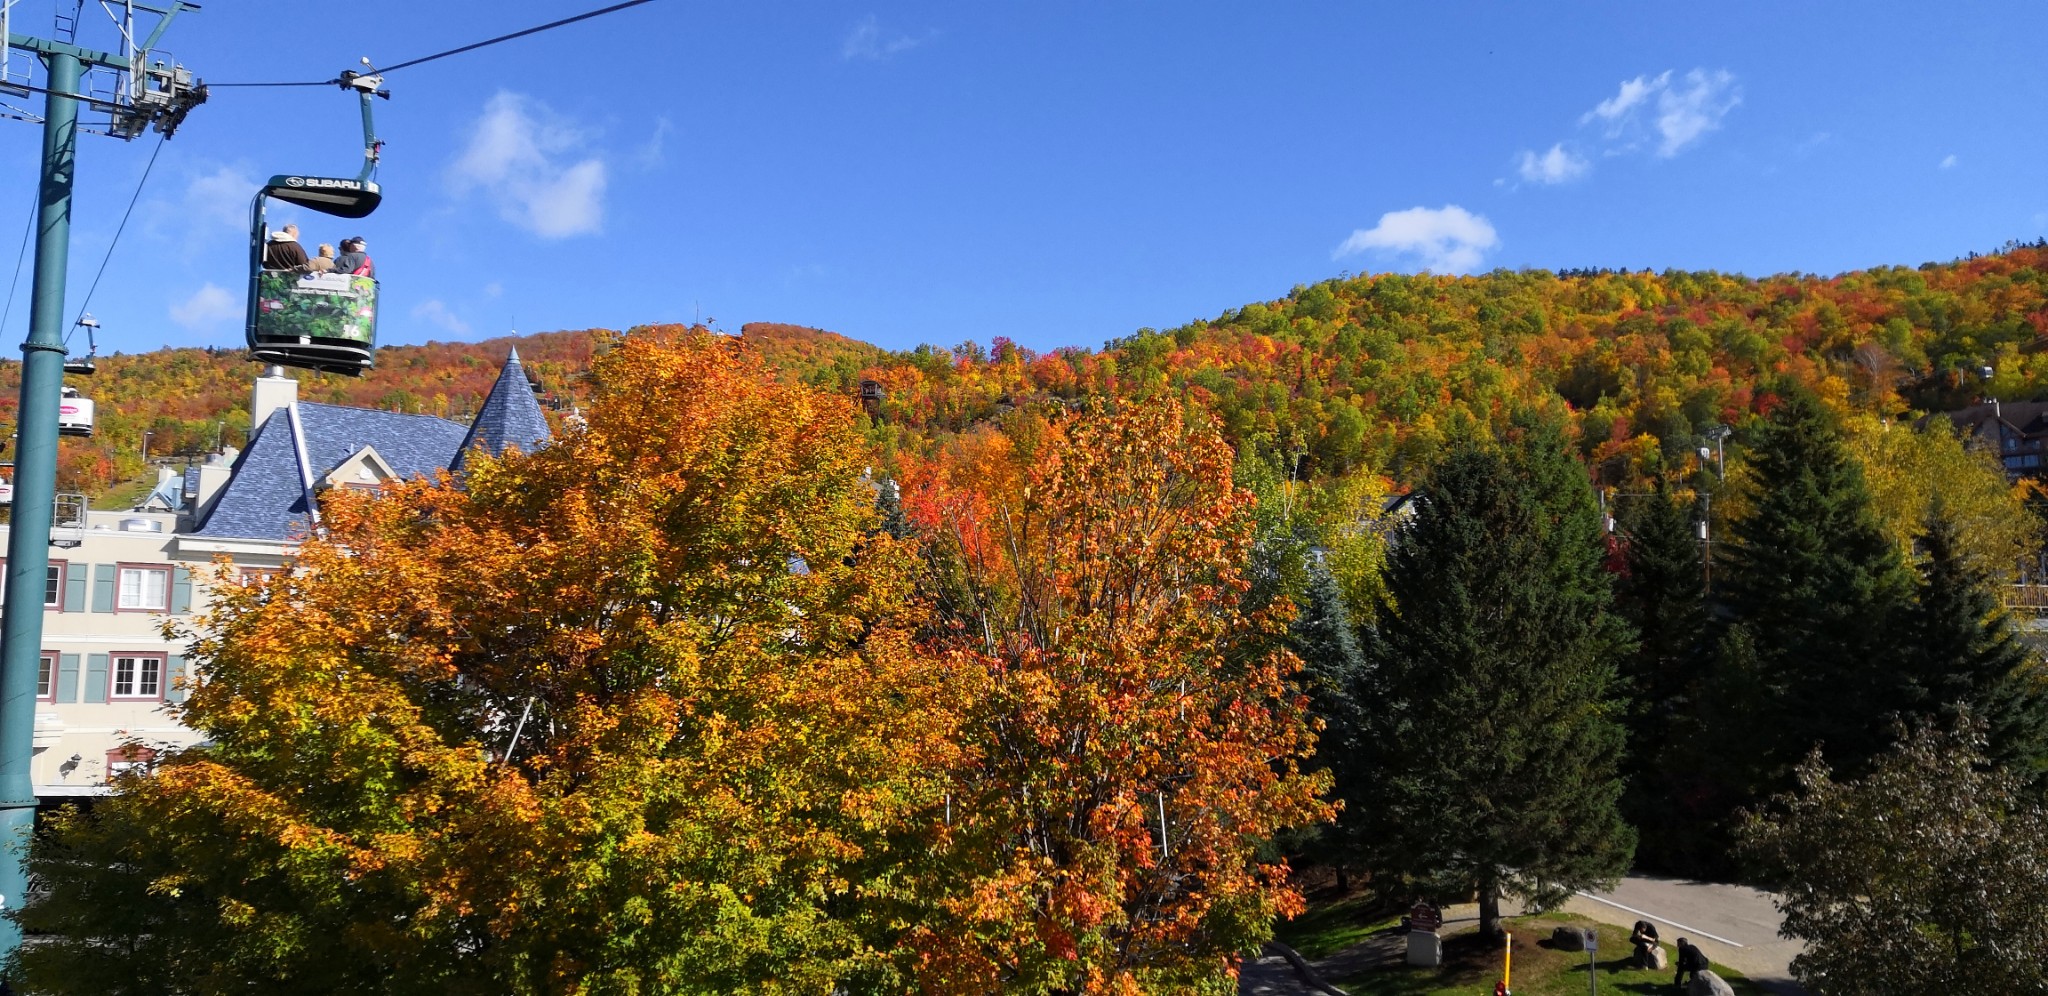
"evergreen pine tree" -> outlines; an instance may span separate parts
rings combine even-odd
[[[1905,666],[1900,670],[1901,696],[1915,713],[1952,722],[1954,714],[1965,709],[1986,722],[1989,736],[1988,756],[2027,778],[2037,777],[2048,765],[2048,695],[2042,692],[2043,673],[2010,626],[1993,593],[1991,571],[1971,560],[1960,547],[1958,527],[1937,495],[1921,540],[1918,594]]]
[[[1365,660],[1339,584],[1324,564],[1311,560],[1308,565],[1308,587],[1304,601],[1290,629],[1289,646],[1304,664],[1295,681],[1307,698],[1311,712],[1321,723],[1316,754],[1308,767],[1331,772],[1334,793],[1342,798],[1367,773],[1357,770],[1357,743],[1362,718],[1358,700],[1353,697],[1364,676]],[[1348,863],[1357,849],[1350,843],[1357,821],[1340,812],[1337,824],[1309,828],[1290,851],[1311,861],[1327,864],[1335,871],[1340,892],[1349,891]]]
[[[1364,674],[1365,662],[1358,638],[1338,583],[1329,570],[1317,561],[1308,562],[1308,588],[1305,600],[1291,627],[1290,646],[1304,664],[1298,680],[1309,699],[1311,708],[1331,729],[1322,739],[1326,749],[1336,747],[1356,724],[1357,704],[1350,694]],[[1318,755],[1328,758],[1333,751],[1324,749]]]
[[[1716,757],[1728,801],[1746,805],[1789,785],[1793,767],[1818,743],[1832,765],[1853,775],[1887,746],[1889,725],[1903,706],[1894,678],[1909,636],[1912,580],[1901,558],[1874,518],[1860,468],[1847,452],[1835,420],[1810,393],[1794,387],[1755,432],[1748,448],[1748,512],[1729,526],[1715,577],[1715,594],[1729,622],[1747,630],[1745,653],[1731,656],[1725,631],[1715,681],[1719,697],[1701,756]]]
[[[1482,930],[1497,937],[1501,895],[1518,895],[1540,906],[1560,902],[1578,888],[1617,877],[1628,866],[1634,838],[1616,808],[1622,786],[1617,770],[1624,739],[1611,696],[1617,658],[1629,650],[1625,624],[1610,612],[1597,507],[1582,471],[1571,481],[1557,475],[1557,466],[1569,463],[1553,434],[1536,433],[1526,444],[1550,449],[1510,460],[1472,444],[1461,444],[1432,472],[1414,520],[1395,540],[1387,572],[1389,598],[1366,642],[1367,671],[1355,697],[1365,704],[1358,756],[1374,777],[1346,797],[1374,845],[1374,867],[1444,896],[1480,895]]]
[[[1701,556],[1688,500],[1672,492],[1667,481],[1660,479],[1655,492],[1623,503],[1618,528],[1623,539],[1625,571],[1616,582],[1615,609],[1637,631],[1637,650],[1623,659],[1622,684],[1628,704],[1629,745],[1623,770],[1628,783],[1622,810],[1641,835],[1637,864],[1665,871],[1690,871],[1694,821],[1673,802],[1686,794],[1672,749],[1697,719],[1696,701],[1706,670],[1706,625]]]
[[[881,530],[894,539],[902,540],[911,536],[912,530],[902,506],[901,497],[901,487],[892,477],[883,477],[877,483],[877,504],[881,511]]]

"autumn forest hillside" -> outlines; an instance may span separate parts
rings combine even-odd
[[[1713,272],[1501,271],[1466,277],[1371,275],[1328,280],[1179,327],[1139,330],[1094,349],[1067,347],[1039,354],[1002,338],[889,352],[830,332],[766,323],[744,325],[740,340],[790,377],[852,395],[863,378],[883,384],[884,448],[914,453],[1009,408],[1043,402],[1176,392],[1214,411],[1238,447],[1289,458],[1305,474],[1372,468],[1400,479],[1458,432],[1495,427],[1511,408],[1531,406],[1565,413],[1578,429],[1578,445],[1602,477],[1612,483],[1668,470],[1699,445],[1703,429],[1767,409],[1782,377],[1809,386],[1834,407],[1888,416],[1956,407],[1986,394],[2010,400],[2048,398],[2048,245],[2036,242],[1944,264],[1882,267],[1830,276],[1791,274],[1754,278]],[[96,493],[140,473],[143,431],[153,454],[196,454],[246,437],[248,384],[256,370],[239,351],[184,348],[102,358],[97,377],[72,382],[99,402],[99,435],[65,442],[59,476],[66,487]],[[516,345],[544,400],[565,409],[576,403],[600,331],[586,330],[382,349],[376,371],[360,379],[301,374],[301,398],[465,418],[487,393],[508,348]],[[11,421],[20,367],[0,364],[0,419]]]

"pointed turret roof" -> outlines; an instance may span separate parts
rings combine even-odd
[[[526,377],[517,350],[514,346],[490,393],[483,404],[450,465],[450,469],[459,474],[464,469],[468,455],[478,448],[495,456],[515,445],[525,452],[533,452],[551,441],[551,431]]]

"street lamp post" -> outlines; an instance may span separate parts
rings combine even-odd
[[[1714,444],[1717,478],[1725,480],[1725,452],[1724,445],[1725,441],[1732,433],[1732,428],[1722,424],[1715,424],[1704,431],[1704,436]]]

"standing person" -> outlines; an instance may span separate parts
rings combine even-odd
[[[1676,972],[1674,976],[1674,986],[1683,985],[1688,978],[1697,979],[1698,973],[1709,969],[1710,965],[1703,952],[1684,937],[1677,940]]]
[[[335,270],[335,247],[331,244],[320,244],[315,255],[308,260],[308,269],[313,272],[329,272]]]
[[[298,240],[298,227],[294,224],[288,224],[281,229],[271,233],[263,254],[263,269],[301,272],[309,271],[308,258]]]
[[[360,276],[365,276],[375,279],[376,274],[374,264],[368,256],[366,250],[366,242],[360,237],[351,237],[341,242],[341,254],[335,261],[334,272]]]

